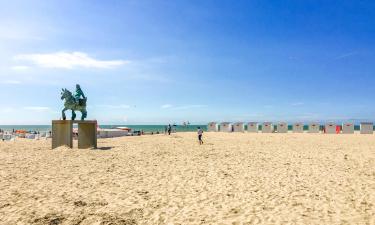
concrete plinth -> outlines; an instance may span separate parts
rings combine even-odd
[[[78,125],[78,148],[82,149],[85,148],[97,148],[97,122],[96,120],[92,120],[90,121],[77,121]]]
[[[73,147],[73,134],[72,136],[73,122],[70,120],[53,120],[52,123],[52,149],[62,146],[67,146],[71,148]]]

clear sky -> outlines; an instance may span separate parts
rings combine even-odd
[[[375,101],[374,96],[375,72],[375,1],[285,0],[211,1],[207,0],[173,1],[142,0],[122,1],[79,1],[75,0],[55,1],[12,1],[0,0],[0,124],[50,124],[51,119],[58,119],[63,105],[60,96],[61,87],[73,90],[78,82],[88,97],[88,119],[98,119],[100,124],[161,124],[188,121],[192,123],[205,123],[209,121],[276,121],[345,120],[349,119],[375,120]]]

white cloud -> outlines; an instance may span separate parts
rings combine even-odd
[[[118,105],[97,105],[97,107],[105,108],[116,109],[129,109],[132,107],[129,105],[122,104]]]
[[[163,109],[165,109],[173,107],[173,105],[169,104],[165,104],[160,107]]]
[[[15,111],[16,110],[12,107],[1,107],[0,109],[0,113],[10,113]]]
[[[206,105],[186,105],[178,106],[174,106],[170,104],[164,104],[166,105],[162,105],[161,108],[164,109],[180,110],[183,110],[195,108],[203,108],[208,106]]]
[[[296,103],[291,103],[291,106],[301,106],[305,104],[302,102],[294,102]]]
[[[37,54],[24,54],[18,55],[13,58],[16,60],[21,60],[28,61],[37,66],[45,68],[53,68],[72,69],[81,67],[84,68],[93,68],[106,69],[113,68],[121,66],[130,62],[125,60],[99,60],[91,57],[87,54],[82,52],[55,52],[57,53]]]
[[[23,107],[23,109],[37,112],[44,112],[52,110],[48,107],[38,106],[26,106],[28,107]]]
[[[11,69],[15,71],[25,71],[29,69],[31,67],[27,66],[17,65],[19,66],[12,66]]]
[[[337,60],[353,56],[359,54],[356,52],[350,52],[348,53],[347,53],[340,55],[335,58],[335,60]]]
[[[5,81],[1,81],[0,83],[5,84],[20,84],[21,82],[17,80],[3,80]]]
[[[204,108],[208,106],[206,105],[184,105],[182,106],[175,107],[172,109],[179,110],[183,110],[195,108]]]

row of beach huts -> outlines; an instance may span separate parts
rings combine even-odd
[[[242,132],[257,133],[261,131],[263,133],[275,133],[273,132],[282,133],[288,133],[288,124],[284,122],[281,122],[274,124],[271,122],[265,122],[261,124],[257,122],[251,122],[247,123],[247,128],[245,131],[245,123],[241,122],[232,123],[228,122],[217,123],[215,122],[210,122],[207,127],[207,131],[216,132],[220,131],[223,132]],[[355,130],[355,124],[348,122],[338,125],[336,123],[330,122],[323,125],[313,122],[308,125],[307,133],[321,133],[335,134],[339,133],[348,134],[353,134]],[[360,134],[373,134],[374,127],[372,122],[364,122],[360,124]],[[303,133],[305,132],[304,128],[305,124],[301,123],[294,123],[292,126],[292,133]]]

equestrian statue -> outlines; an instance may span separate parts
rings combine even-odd
[[[87,113],[86,106],[87,99],[81,89],[79,84],[76,85],[76,90],[74,96],[72,94],[69,90],[65,89],[62,89],[61,97],[61,101],[65,99],[64,105],[64,109],[62,111],[62,116],[63,120],[66,120],[65,110],[71,110],[72,112],[72,116],[71,120],[75,120],[76,116],[75,110],[76,111],[80,111],[81,113],[81,120],[83,120],[87,117]]]

